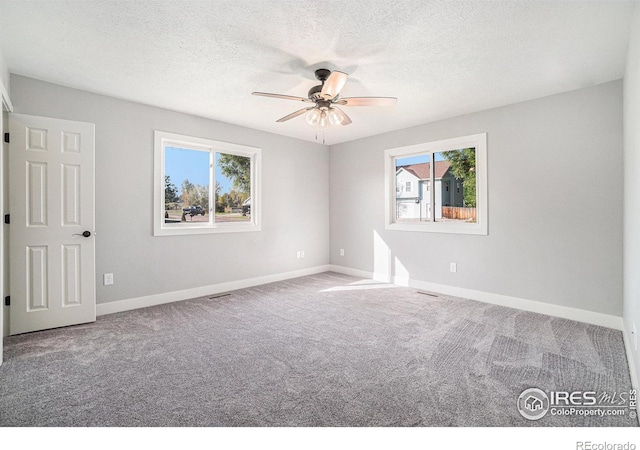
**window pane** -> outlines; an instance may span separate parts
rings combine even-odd
[[[396,207],[395,218],[396,222],[410,222],[431,221],[430,194],[430,154],[424,154],[422,155],[395,159],[396,171]]]
[[[226,222],[251,222],[251,158],[248,157],[216,152],[215,157],[215,176],[216,182],[215,191],[216,195],[215,218],[215,223]]]
[[[165,210],[164,215],[165,223],[176,223],[209,222],[209,194],[210,174],[209,167],[210,152],[166,146],[165,151]]]
[[[474,147],[463,149],[434,153],[436,198],[435,203],[435,218],[437,222],[467,222],[472,223],[476,222],[476,152]]]

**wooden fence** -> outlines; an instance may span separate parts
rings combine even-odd
[[[442,214],[444,218],[459,220],[467,220],[472,222],[476,222],[476,208],[460,207],[452,207],[442,206]]]

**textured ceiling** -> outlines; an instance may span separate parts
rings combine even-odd
[[[326,133],[327,145],[622,78],[634,2],[532,1],[491,2],[403,0],[296,1],[292,0],[218,1],[4,1],[0,2],[0,43],[11,72],[55,83],[311,141],[315,140],[315,131],[304,122],[304,115],[281,124],[275,120],[304,106],[300,103],[249,95],[253,90],[302,96],[317,83],[312,72],[321,66],[351,74],[341,96],[397,96],[397,107],[345,107],[354,124],[330,128]]]

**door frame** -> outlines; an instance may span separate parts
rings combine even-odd
[[[4,176],[4,161],[6,152],[8,147],[4,140],[4,134],[8,129],[8,124],[3,121],[4,112],[13,112],[13,107],[7,90],[2,79],[0,77],[0,135],[1,139],[0,144],[0,211],[4,218],[5,210],[4,200],[5,190],[5,185],[7,181]],[[4,260],[8,250],[4,244],[5,227],[3,221],[0,225],[0,320],[0,366],[3,361],[3,338],[5,333],[4,326],[4,312],[5,308],[4,304],[5,288],[5,273]]]

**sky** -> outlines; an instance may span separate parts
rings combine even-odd
[[[198,184],[205,186],[209,184],[209,152],[178,148],[176,147],[165,147],[165,175],[169,175],[173,184],[178,188],[178,195],[181,195],[181,189],[182,181],[188,179],[193,185]],[[221,173],[220,169],[217,163],[220,154],[216,152],[215,176],[222,188],[221,194],[228,192],[233,188],[232,181]],[[429,154],[425,154],[416,156],[396,159],[396,167],[405,165],[429,162]],[[444,159],[440,153],[435,153],[435,160],[440,161]]]
[[[408,165],[412,164],[427,163],[429,162],[429,154],[424,154],[405,158],[396,158],[396,167]],[[439,152],[435,154],[435,161],[440,161],[444,160],[443,155]]]
[[[205,186],[209,184],[209,152],[186,149],[182,149],[174,147],[165,147],[165,175],[170,176],[171,181],[178,189],[178,195],[181,195],[181,187],[183,180],[188,179],[193,185],[198,184]],[[217,163],[215,166],[215,173],[216,181],[219,182],[222,188],[222,193],[226,193],[233,188],[231,180],[223,175],[220,171]],[[216,161],[220,155],[216,152]]]

